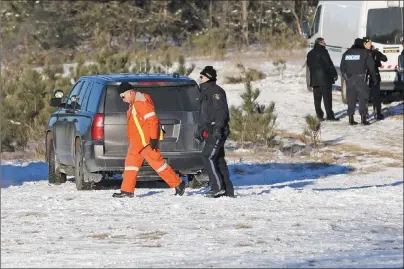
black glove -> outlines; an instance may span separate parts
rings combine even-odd
[[[204,129],[197,127],[199,128],[195,131],[194,136],[194,137],[197,141],[197,142],[201,143],[205,140],[204,139],[203,135]]]
[[[159,144],[159,140],[157,139],[150,139],[150,146],[153,150],[157,150],[159,145],[157,144]]]

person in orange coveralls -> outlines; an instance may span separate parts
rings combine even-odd
[[[125,161],[125,170],[123,174],[123,180],[120,193],[114,193],[113,197],[119,198],[128,197],[133,197],[138,172],[142,165],[145,159],[149,164],[170,187],[175,189],[175,195],[183,195],[185,190],[185,184],[164,160],[161,155],[159,148],[159,140],[162,139],[162,132],[157,115],[155,113],[153,102],[148,94],[134,91],[133,86],[126,82],[122,82],[118,88],[118,92],[123,100],[131,105],[127,113],[127,134],[130,144]]]

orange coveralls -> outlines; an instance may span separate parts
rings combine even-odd
[[[159,149],[153,151],[150,145],[150,139],[158,139],[162,140],[162,132],[160,128],[158,117],[156,116],[153,103],[149,95],[138,92],[133,92],[132,97],[132,102],[127,113],[127,134],[130,144],[125,161],[125,170],[123,174],[123,181],[121,187],[121,191],[133,193],[135,188],[137,175],[145,159],[149,164],[171,188],[178,186],[180,184],[181,180],[168,164],[164,160],[162,157]]]

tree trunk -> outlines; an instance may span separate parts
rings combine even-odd
[[[213,13],[212,15],[213,9],[213,0],[210,0],[209,7],[209,29],[212,29],[213,25],[212,19]]]
[[[166,0],[164,1],[163,12],[163,17],[165,21],[167,19],[168,11],[168,0]]]
[[[301,28],[299,16],[297,14],[295,9],[297,1],[298,0],[295,0],[291,7],[291,12],[295,20],[296,28],[298,32],[298,33],[301,37],[302,33],[302,29]]]
[[[261,1],[260,4],[260,13],[259,18],[258,33],[258,40],[260,40],[261,34],[261,29],[262,17],[263,5],[263,1]]]
[[[242,30],[245,42],[246,47],[250,46],[249,45],[248,25],[248,7],[249,1],[247,0],[243,0],[242,3]]]

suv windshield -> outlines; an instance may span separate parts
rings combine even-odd
[[[156,111],[199,111],[199,103],[197,99],[199,96],[197,85],[186,85],[184,86],[165,86],[139,87],[134,89],[137,91],[149,94],[154,104]],[[105,112],[109,113],[120,112],[127,112],[129,105],[123,102],[117,91],[117,85],[109,85],[107,89],[105,107]]]
[[[366,36],[370,38],[374,42],[385,44],[399,44],[401,43],[400,39],[403,35],[403,14],[404,8],[395,7],[391,7],[392,8],[370,9],[368,10],[367,25]]]

